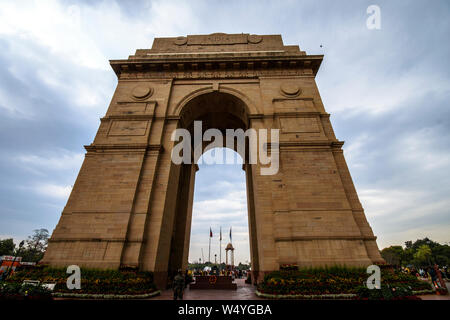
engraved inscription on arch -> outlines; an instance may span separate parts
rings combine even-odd
[[[275,99],[273,100],[274,106],[274,111],[277,112],[312,112],[316,111],[315,107],[314,106],[314,102],[312,98],[305,98],[301,99]]]
[[[188,35],[187,40],[187,45],[207,45],[228,44],[247,44],[247,40],[248,34],[232,34],[214,33],[216,34],[204,35]]]
[[[291,118],[283,117],[279,119],[280,121],[280,125],[282,133],[316,133],[321,132],[316,118]]]
[[[156,107],[156,101],[150,101],[148,102],[118,102],[113,112],[116,115],[153,115]]]
[[[148,121],[134,120],[129,121],[125,121],[115,120],[112,124],[108,134],[110,136],[126,136],[124,135],[133,136],[138,136],[145,135],[148,125]]]

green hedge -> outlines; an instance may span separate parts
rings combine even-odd
[[[51,291],[41,286],[35,286],[30,284],[24,285],[20,283],[12,282],[7,282],[5,283],[0,283],[0,300],[7,300],[12,299],[17,300],[17,299],[21,300],[28,299],[40,299],[51,300],[52,298]]]
[[[377,290],[374,289],[370,290],[366,286],[362,286],[357,289],[357,294],[359,299],[364,300],[422,300],[415,296],[410,286],[393,286],[381,284],[381,289]]]
[[[365,287],[368,276],[365,268],[329,267],[331,268],[314,268],[294,270],[283,270],[270,273],[265,276],[263,281],[258,287],[258,291],[262,293],[277,295],[299,295],[348,294],[357,294],[361,287]],[[392,287],[405,287],[413,291],[430,289],[430,284],[419,280],[414,276],[394,271],[382,270],[381,279],[382,284]]]
[[[56,283],[54,292],[68,293],[93,294],[141,294],[153,292],[156,288],[153,282],[153,274],[150,272],[107,270],[81,268],[81,290],[75,289],[69,290],[66,284],[67,278],[71,275],[66,273],[66,268],[57,268],[46,267],[42,268],[35,268],[16,272],[6,281],[14,283],[21,283],[25,280],[38,280],[42,283]]]

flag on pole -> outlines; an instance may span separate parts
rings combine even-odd
[[[232,227],[230,227],[230,231],[229,235],[230,239],[230,242],[232,242]]]
[[[213,236],[212,230],[210,226],[210,238],[214,237]]]
[[[221,247],[222,235],[222,229],[220,225],[220,237],[219,242],[220,246],[219,255],[219,262],[221,266],[221,251],[222,253],[221,249],[222,251]]]

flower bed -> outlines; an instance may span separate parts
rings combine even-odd
[[[263,298],[272,299],[301,299],[305,300],[312,299],[322,299],[326,300],[333,299],[353,299],[357,297],[357,295],[355,294],[315,294],[311,295],[303,294],[273,294],[263,293],[256,290],[256,295]]]
[[[66,283],[67,279],[70,275],[66,273],[66,268],[59,268],[41,267],[17,272],[12,277],[7,280],[10,283],[15,283],[20,284],[25,280],[38,280],[42,283],[56,283],[54,291],[57,295],[63,293],[71,295],[84,295],[88,294],[101,295],[147,295],[158,292],[153,282],[153,274],[149,272],[105,270],[81,268],[81,289],[68,289]]]
[[[23,285],[19,283],[0,283],[0,300],[51,300],[52,296],[51,291],[41,286],[37,286],[28,284],[29,285]]]
[[[157,290],[150,293],[142,294],[91,294],[69,293],[63,293],[59,292],[53,293],[54,298],[55,297],[62,298],[69,298],[92,299],[146,299],[159,295],[161,292]]]
[[[362,297],[368,276],[365,268],[355,268],[333,267],[331,268],[322,268],[291,270],[280,270],[266,275],[262,283],[258,285],[258,292],[261,296],[271,298],[286,298],[290,297],[301,298],[322,297],[327,299],[332,298],[350,298],[352,294],[356,297]],[[413,291],[430,290],[430,284],[419,280],[414,276],[397,272],[382,269],[381,281],[384,286],[388,286],[389,290],[393,290],[392,298],[399,298],[400,295],[405,296],[414,295]],[[390,297],[385,291],[386,299]],[[380,294],[381,290],[374,290],[379,292],[374,294]]]

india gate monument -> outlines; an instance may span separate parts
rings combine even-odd
[[[260,147],[279,158],[279,166],[274,174],[262,174],[265,163],[248,161],[249,146],[244,147],[243,165],[246,175],[247,199],[250,248],[253,282],[259,281],[265,273],[279,269],[283,264],[295,264],[301,267],[331,266],[335,265],[362,266],[383,262],[373,232],[367,221],[343,155],[343,142],[336,138],[314,79],[323,59],[323,55],[308,55],[296,45],[284,45],[280,35],[227,34],[216,33],[208,35],[192,35],[169,38],[155,38],[151,49],[139,49],[127,59],[109,61],[119,80],[116,89],[93,142],[85,146],[86,155],[70,196],[50,240],[43,262],[53,266],[76,265],[93,268],[118,268],[126,266],[153,272],[157,286],[164,286],[171,271],[187,269],[195,177],[198,168],[195,157],[191,163],[175,163],[172,159],[173,148],[178,142],[173,140],[173,133],[177,128],[194,133],[194,122],[201,122],[203,131],[213,128],[223,132],[228,129],[279,130],[279,139],[276,143],[269,140]],[[201,141],[200,148],[190,140],[188,146],[202,152],[207,144]]]

